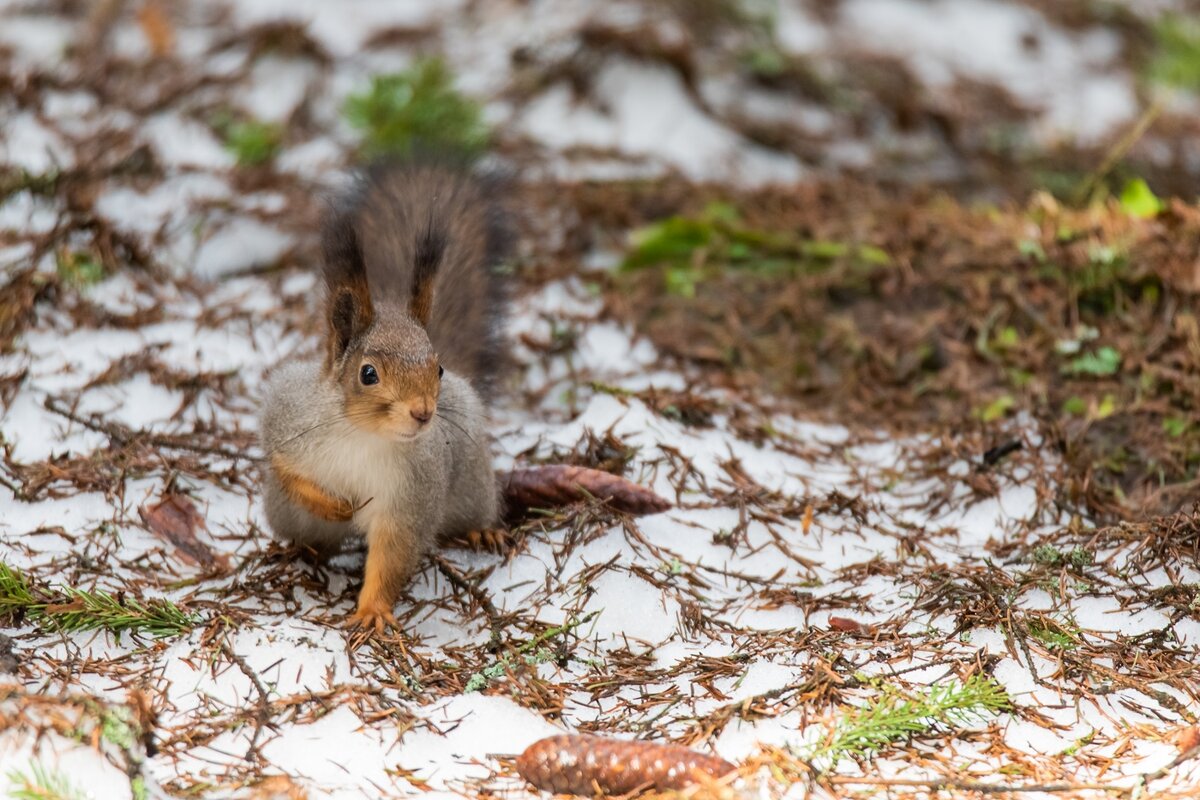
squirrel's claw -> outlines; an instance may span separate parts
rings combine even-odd
[[[348,620],[348,625],[353,628],[377,635],[382,635],[386,628],[400,629],[400,625],[391,610],[386,608],[371,608],[360,606]]]
[[[500,528],[492,529],[478,529],[446,538],[441,542],[446,546],[480,552],[490,552],[497,555],[507,555],[517,547],[517,541],[511,532]]]

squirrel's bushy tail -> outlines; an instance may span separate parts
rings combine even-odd
[[[468,378],[485,399],[492,396],[509,355],[502,342],[508,297],[500,268],[513,240],[509,218],[500,201],[504,182],[499,176],[473,171],[467,163],[444,157],[415,157],[377,162],[362,172],[351,189],[335,205],[324,225],[325,249],[353,247],[358,250],[358,259],[326,259],[325,278],[331,289],[347,280],[345,263],[353,263],[366,281],[377,316],[407,308],[414,286],[429,283],[424,279],[434,274],[426,330],[443,366]]]

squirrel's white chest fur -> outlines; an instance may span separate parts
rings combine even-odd
[[[405,451],[412,449],[353,428],[347,423],[340,423],[334,435],[323,436],[310,447],[302,450],[296,466],[320,484],[351,500],[361,510],[356,513],[356,521],[363,522],[382,510],[386,509],[415,489],[411,461]]]

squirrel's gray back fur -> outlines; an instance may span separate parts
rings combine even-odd
[[[425,156],[418,158],[379,161],[360,173],[351,189],[335,202],[324,230],[326,252],[353,241],[361,252],[372,297],[378,302],[409,297],[416,268],[430,258],[437,261],[432,313],[425,330],[444,367],[468,378],[485,399],[490,399],[509,356],[502,342],[508,298],[499,268],[511,249],[512,239],[508,216],[500,199],[505,181],[498,175],[470,169],[467,164],[446,156]]]

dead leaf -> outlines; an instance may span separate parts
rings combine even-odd
[[[874,633],[875,626],[865,624],[849,618],[837,616],[831,616],[828,621],[829,628],[840,632],[853,633]]]
[[[44,611],[47,615],[52,615],[81,612],[86,610],[86,606],[83,600],[77,599],[66,603],[52,604],[45,606]]]
[[[173,492],[165,495],[157,504],[140,507],[139,512],[142,519],[152,533],[170,543],[179,557],[186,563],[209,570],[215,567],[224,570],[229,568],[228,556],[214,553],[210,547],[196,537],[197,529],[205,527],[203,518],[190,498],[185,495]]]
[[[810,503],[806,505],[802,521],[802,532],[807,535],[813,523],[814,513],[814,506]]]
[[[304,789],[293,781],[290,777],[283,775],[275,775],[264,778],[254,786],[252,797],[256,800],[307,800],[308,796]]]
[[[862,629],[862,624],[852,619],[836,616],[831,616],[828,621],[829,627],[834,630],[845,632],[856,632]]]
[[[670,502],[648,489],[619,476],[594,469],[565,465],[548,465],[539,467],[519,469],[509,472],[505,481],[504,497],[510,512],[519,512],[531,508],[551,508],[594,497],[604,501],[614,509],[635,515],[659,513],[672,507]]]
[[[1175,742],[1181,753],[1186,753],[1196,748],[1200,747],[1200,726],[1193,726],[1176,733]]]

